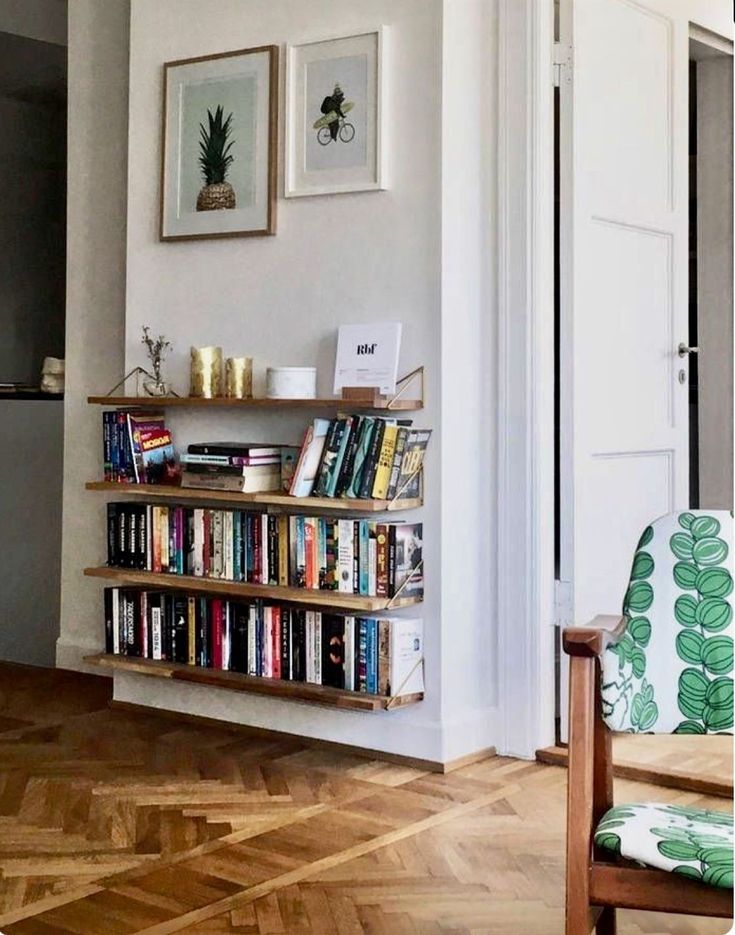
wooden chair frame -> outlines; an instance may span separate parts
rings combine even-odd
[[[567,628],[563,634],[563,646],[570,659],[567,843],[566,874],[566,935],[587,935],[594,930],[600,935],[616,935],[616,908],[624,908],[726,918],[732,917],[732,891],[708,886],[667,871],[640,868],[628,861],[611,859],[612,855],[594,846],[594,831],[601,818],[613,804],[611,732],[603,722],[600,685],[601,657],[607,647],[619,641],[627,628],[628,618],[616,616],[597,616],[587,628]]]

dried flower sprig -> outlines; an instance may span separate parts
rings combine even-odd
[[[173,345],[166,339],[164,335],[160,335],[155,340],[151,337],[149,326],[143,326],[143,332],[142,343],[146,346],[149,358],[150,357],[156,381],[160,383],[161,377],[161,365],[166,353]]]

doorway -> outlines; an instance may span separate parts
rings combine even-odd
[[[634,5],[560,0],[556,56],[561,65],[555,101],[555,430],[556,626],[583,625],[598,613],[618,614],[629,577],[631,550],[642,529],[655,517],[689,507],[731,508],[732,470],[732,58],[727,56],[728,41],[698,28],[691,41],[701,58],[690,65],[689,20],[657,0]],[[565,660],[557,653],[557,740],[565,738],[566,688]],[[687,93],[687,69],[693,69],[693,99]],[[622,72],[619,49],[627,50]]]
[[[689,43],[689,345],[680,351],[689,358],[690,471],[690,507],[695,508],[733,509],[733,501],[733,74],[732,43],[701,29],[693,28]]]

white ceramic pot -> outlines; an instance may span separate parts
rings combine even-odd
[[[273,367],[267,368],[266,381],[266,397],[273,399],[311,399],[316,397],[316,380],[317,372],[315,367]]]

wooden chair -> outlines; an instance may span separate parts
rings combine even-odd
[[[733,914],[732,815],[649,803],[613,807],[611,741],[612,731],[700,734],[733,731],[732,562],[732,515],[721,511],[694,511],[664,516],[647,528],[638,544],[621,617],[597,616],[588,627],[565,629],[562,643],[570,659],[566,935],[616,935],[615,907],[728,918]]]

